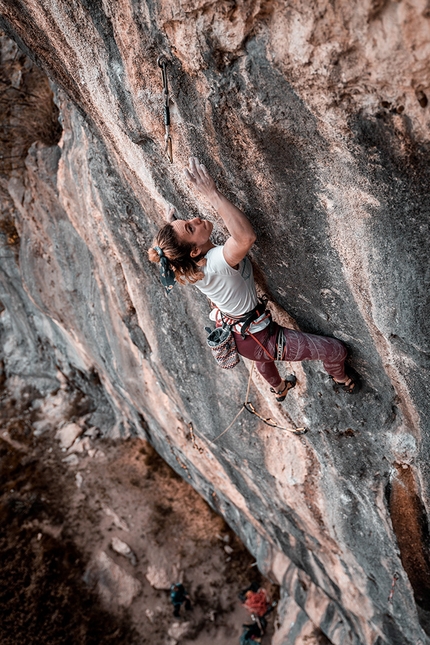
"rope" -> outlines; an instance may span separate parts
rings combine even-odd
[[[251,380],[253,372],[254,366],[254,361],[252,361],[252,363],[249,377],[248,381],[247,390],[246,394],[245,401],[248,401],[250,388]]]
[[[242,407],[233,420],[225,430],[219,435],[214,439],[211,441],[215,442],[216,441],[224,435],[234,424],[238,418],[242,413],[245,409],[245,405],[243,402]],[[251,369],[250,372],[248,380],[247,390],[246,397],[246,402],[248,399],[249,394],[251,381],[254,365],[254,361],[252,361]]]
[[[252,361],[251,369],[249,375],[246,396],[241,408],[232,421],[224,431],[211,441],[213,443],[222,437],[234,424],[245,409],[252,414],[256,416],[266,424],[272,427],[285,430],[296,435],[306,434],[308,428],[302,427],[295,429],[278,425],[270,418],[264,418],[256,411],[253,405],[249,400],[249,394],[254,365],[254,361]]]

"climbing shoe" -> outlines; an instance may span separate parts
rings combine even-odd
[[[289,375],[284,381],[284,386],[277,390],[270,388],[270,391],[276,395],[275,399],[278,402],[283,402],[285,399],[289,390],[296,386],[297,378],[293,375]]]
[[[333,388],[336,393],[343,392],[349,394],[356,394],[361,388],[361,380],[358,374],[351,368],[349,367],[345,370],[348,378],[347,382],[337,382],[332,376],[333,384]]]

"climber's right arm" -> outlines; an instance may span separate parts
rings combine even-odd
[[[236,207],[223,195],[218,190],[214,181],[210,176],[204,165],[200,164],[197,158],[191,158],[189,167],[186,171],[187,176],[191,182],[201,194],[205,196],[210,203],[217,211],[224,222],[231,236],[226,242],[224,246],[224,255],[225,259],[230,266],[235,267],[246,255],[257,238],[251,224],[243,212]]]

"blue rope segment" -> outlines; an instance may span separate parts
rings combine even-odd
[[[168,259],[165,255],[163,251],[159,246],[155,246],[154,249],[158,254],[160,259],[160,275],[161,281],[165,289],[167,295],[171,292],[176,282],[175,278],[175,274],[170,264]]]

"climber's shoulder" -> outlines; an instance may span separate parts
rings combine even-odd
[[[223,253],[225,260],[231,268],[235,268],[247,254],[256,240],[255,232],[253,235],[248,235],[242,239],[239,240],[233,237],[229,237],[223,247]]]

